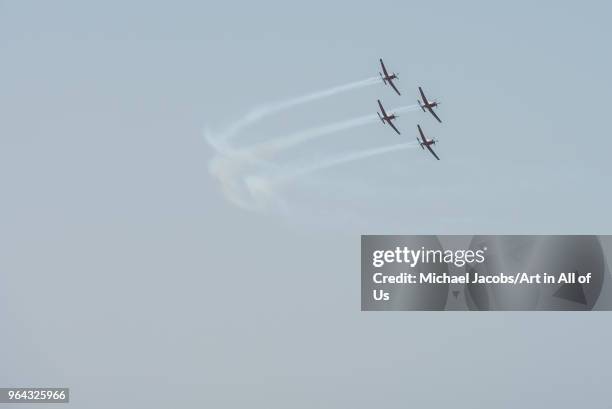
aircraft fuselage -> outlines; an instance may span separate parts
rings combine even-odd
[[[428,140],[425,142],[421,142],[421,147],[426,146],[435,145],[435,141],[433,140]]]
[[[381,78],[382,78],[384,83],[387,84],[387,80],[388,81],[392,80],[397,79],[397,75],[396,74],[388,75],[383,75],[381,72],[380,74]]]
[[[423,109],[424,108],[433,108],[438,106],[438,102],[434,101],[432,102],[431,102],[424,104],[421,105]]]

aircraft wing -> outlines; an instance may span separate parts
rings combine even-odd
[[[426,105],[428,104],[428,101],[421,87],[418,87],[419,89],[420,94],[423,101],[423,104]]]
[[[401,135],[400,131],[397,129],[391,120],[387,120],[389,121],[385,121],[395,130],[396,133]]]
[[[377,100],[379,107],[383,116],[386,117],[386,112],[380,100]]]
[[[430,113],[434,116],[437,121],[441,123],[442,122],[440,118],[437,115],[434,110],[430,107],[427,108]]]
[[[390,79],[386,81],[389,83],[389,84],[395,91],[398,95],[401,95],[399,91],[396,87],[392,80]]]
[[[388,75],[388,73],[382,59],[379,59],[381,66],[382,69],[385,77],[389,76]]]
[[[420,126],[421,125],[417,125],[422,141],[426,143],[427,141],[423,132]]]
[[[441,160],[440,159],[437,155],[433,150],[430,145],[427,145],[426,147],[437,160]]]

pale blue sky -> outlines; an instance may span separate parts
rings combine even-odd
[[[359,311],[359,233],[385,233],[609,233],[610,130],[608,108],[611,100],[610,5],[606,2],[406,2],[312,1],[302,2],[158,2],[0,1],[0,188],[0,318],[5,326],[0,383],[8,385],[65,385],[73,388],[73,407],[245,407],[470,407],[604,407],[608,400],[611,333],[606,314],[366,314]],[[439,140],[440,163],[418,149],[394,153],[322,172],[293,185],[282,193],[291,204],[291,216],[243,211],[227,202],[207,167],[214,153],[202,136],[204,126],[219,131],[256,106],[376,75],[379,56],[400,74],[401,99],[381,85],[346,94],[267,120],[242,137],[258,139],[375,111],[377,97],[391,106],[414,103],[418,84],[441,101],[442,126],[421,112],[405,113],[398,122],[402,138],[377,123],[331,137],[295,153],[296,161],[362,147],[413,141],[417,122]],[[126,403],[114,406],[108,390],[114,390]]]

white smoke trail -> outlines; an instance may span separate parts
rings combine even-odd
[[[298,105],[329,97],[334,95],[353,90],[376,84],[381,80],[377,77],[371,77],[366,79],[326,89],[276,103],[261,106],[254,109],[242,118],[237,121],[224,132],[218,135],[218,139],[213,137],[211,133],[208,134],[207,139],[212,146],[221,150],[227,150],[229,146],[228,142],[246,127],[266,117],[280,112]]]
[[[242,149],[253,155],[261,157],[262,156],[276,153],[323,136],[350,129],[362,126],[379,121],[378,115],[373,114],[370,114],[361,116],[301,131],[288,136],[265,142]],[[415,111],[419,106],[417,104],[398,107],[390,110],[389,113],[396,113]]]
[[[418,142],[404,143],[358,151],[335,156],[321,162],[299,168],[292,169],[284,174],[267,177],[269,178],[253,175],[245,177],[245,182],[252,191],[273,192],[275,187],[315,172],[370,157],[386,153],[413,148],[419,146]]]
[[[296,106],[379,83],[377,76],[326,89],[276,103],[261,106],[254,109],[234,123],[222,132],[214,134],[205,130],[206,141],[217,151],[209,164],[209,170],[220,182],[227,198],[241,207],[253,210],[262,210],[271,206],[287,210],[286,203],[278,193],[277,186],[317,171],[388,152],[414,147],[416,143],[407,143],[338,155],[319,163],[300,167],[282,167],[267,160],[267,156],[323,136],[365,125],[379,119],[374,113],[300,131],[287,136],[249,146],[235,146],[233,142],[239,134],[251,125],[265,118]],[[408,105],[389,110],[389,112],[398,113],[416,110],[419,105]],[[270,176],[261,176],[263,171]]]

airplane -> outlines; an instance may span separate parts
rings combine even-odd
[[[434,112],[433,108],[438,106],[441,102],[433,101],[429,102],[426,97],[421,87],[419,87],[419,91],[421,96],[423,100],[422,104],[420,100],[417,100],[422,110],[425,112],[425,108],[426,109],[441,123],[442,122],[435,112]]]
[[[382,114],[377,111],[377,113],[380,119],[383,124],[386,122],[389,125],[400,135],[400,131],[395,127],[395,125],[391,122],[397,118],[398,117],[394,114],[387,114],[380,100],[377,100]]]
[[[389,74],[384,64],[382,59],[379,59],[383,72],[383,73],[378,72],[380,76],[383,81],[384,84],[389,85],[393,88],[398,95],[401,95],[399,91],[393,82],[394,79],[399,79],[398,74],[394,73],[390,75]]]
[[[441,160],[433,150],[431,146],[432,145],[433,145],[438,141],[433,139],[429,140],[426,138],[420,126],[421,125],[417,125],[422,141],[420,141],[418,137],[416,138],[420,145],[423,150],[426,147],[437,160]]]

